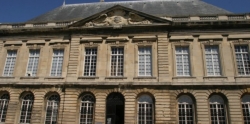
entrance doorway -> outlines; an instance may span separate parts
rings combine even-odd
[[[125,102],[123,95],[119,93],[112,93],[110,94],[109,94],[106,100],[106,124],[124,124],[124,100]]]

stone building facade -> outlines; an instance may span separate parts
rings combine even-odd
[[[128,7],[127,4],[135,5],[140,4],[152,5],[152,1],[118,2],[113,6],[114,2],[106,3],[94,3],[70,5],[65,5],[32,20],[23,23],[5,24],[0,25],[0,113],[0,124],[124,124],[244,124],[250,123],[250,84],[250,61],[249,57],[250,35],[250,14],[233,14],[219,8],[214,12],[208,10],[214,7],[201,1],[181,0],[172,1],[166,0],[157,0],[154,4],[182,4],[184,9],[190,3],[201,8],[206,5],[204,12],[197,10],[196,14],[189,11],[181,13],[174,15],[166,12],[169,16],[159,16],[153,13]],[[77,19],[68,15],[62,8],[67,9],[71,7],[94,6],[105,6],[102,11],[94,13],[88,16]],[[59,17],[63,10],[66,16]]]

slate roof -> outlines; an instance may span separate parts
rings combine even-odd
[[[171,16],[169,17],[178,16],[200,15],[206,15],[227,14],[231,14],[231,12],[207,3],[200,0],[145,0],[141,0],[139,1],[130,1],[108,2],[87,3],[75,4],[69,4],[61,6],[53,10],[32,19],[27,22],[44,22],[59,21],[78,20],[83,19],[112,7],[116,5],[119,5],[132,9],[148,14],[159,17]]]

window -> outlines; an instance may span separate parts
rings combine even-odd
[[[95,99],[92,95],[88,94],[87,94],[83,96],[81,100],[80,116],[80,124],[92,124],[93,122],[93,117],[94,107]]]
[[[138,66],[139,70],[139,76],[151,76],[152,74],[152,66],[151,68],[152,63],[151,52],[151,47],[139,47],[138,51],[139,61],[139,66],[138,64],[139,68]]]
[[[40,53],[40,50],[38,49],[34,50],[30,50],[29,53],[29,59],[27,69],[27,74],[26,72],[27,76],[36,76],[37,72],[38,65]]]
[[[5,122],[6,118],[7,110],[10,97],[9,94],[5,93],[6,94],[2,94],[0,98],[0,123],[3,122]]]
[[[194,114],[193,101],[188,95],[183,95],[179,97],[178,100],[179,118],[179,124],[193,124],[194,122],[194,116],[193,118]]]
[[[143,95],[139,97],[138,100],[138,124],[152,124],[155,122],[153,121],[154,107],[153,100],[150,96],[146,95]]]
[[[97,48],[86,48],[85,51],[85,61],[84,72],[84,76],[95,76],[96,74],[96,69],[97,53]]]
[[[45,124],[57,124],[57,120],[58,110],[59,106],[60,98],[59,96],[54,94],[55,95],[51,95],[47,100],[46,115],[46,117]]]
[[[52,66],[51,69],[51,76],[61,76],[62,74],[62,67],[63,63],[64,51],[63,49],[54,49],[53,52]]]
[[[30,123],[32,110],[34,98],[33,94],[29,94],[25,95],[22,99],[21,113],[20,118],[20,123],[21,123],[25,124]]]
[[[210,104],[210,112],[212,124],[224,124],[228,123],[226,121],[226,112],[225,105],[224,101],[221,96],[217,95],[212,95],[214,96],[211,96],[209,100]]]
[[[189,47],[185,47],[179,46],[175,48],[176,60],[176,68],[177,76],[190,76],[190,68],[189,53]]]
[[[123,65],[124,49],[122,48],[111,48],[111,76],[123,76]]]
[[[7,52],[7,56],[5,64],[3,76],[12,76],[13,74],[14,69],[17,55],[17,50],[8,50]]]
[[[241,75],[250,75],[250,62],[249,55],[248,46],[244,45],[246,46],[235,46],[236,62],[237,62],[238,74]]]
[[[244,95],[242,98],[241,102],[242,104],[242,109],[244,120],[244,124],[250,124],[250,95]]]
[[[205,46],[205,53],[206,59],[207,75],[210,76],[220,76],[221,74],[220,64],[219,57],[219,50],[218,46]]]

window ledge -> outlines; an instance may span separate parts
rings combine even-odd
[[[144,76],[138,76],[140,77],[135,77],[132,79],[156,79],[156,77],[147,76],[143,77]]]
[[[14,79],[16,77],[10,76],[0,76],[1,79]]]
[[[179,76],[177,77],[172,77],[172,79],[192,79],[197,77],[187,76]]]
[[[207,77],[203,77],[203,79],[208,78],[228,78],[224,76],[205,76]]]
[[[78,77],[78,79],[99,79],[99,77],[91,76],[81,76],[83,77]]]
[[[233,77],[236,79],[237,78],[250,78],[250,75],[245,75],[247,76],[237,76]]]
[[[64,79],[64,77],[46,77],[43,79]]]
[[[24,77],[20,77],[20,79],[39,79],[39,77],[36,77],[32,76],[34,77],[30,76],[26,76]]]
[[[127,77],[105,77],[105,79],[127,79]]]

